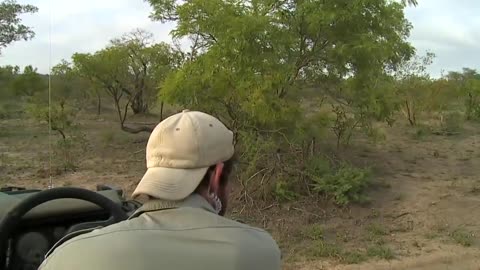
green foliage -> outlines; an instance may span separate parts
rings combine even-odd
[[[21,115],[23,112],[23,108],[20,104],[16,103],[0,103],[0,119],[10,119],[21,116]]]
[[[395,258],[395,255],[393,251],[388,247],[381,245],[374,245],[376,246],[372,246],[367,249],[367,255],[370,257],[376,257],[382,259],[390,260]]]
[[[431,82],[429,91],[431,92],[429,105],[431,106],[427,109],[433,112],[438,112],[440,113],[451,110],[463,110],[459,105],[463,99],[462,95],[463,95],[455,85],[455,82],[450,81],[444,77],[442,77]]]
[[[442,118],[441,125],[441,129],[443,132],[450,133],[455,133],[461,131],[463,127],[464,121],[465,118],[463,114],[459,112],[447,112]]]
[[[396,92],[399,99],[400,108],[412,127],[417,125],[417,119],[422,112],[432,110],[434,100],[439,97],[439,92],[435,92],[435,95],[431,90],[431,80],[427,72],[426,73],[427,66],[431,64],[435,56],[433,53],[427,52],[425,56],[421,56],[415,55],[411,60],[403,62],[395,72],[394,75]]]
[[[53,154],[55,163],[65,171],[75,171],[78,167],[82,154],[86,151],[87,143],[85,136],[80,130],[78,123],[75,122],[78,110],[70,106],[63,101],[57,103],[53,103],[49,108],[47,101],[46,103],[44,95],[36,95],[30,99],[26,109],[27,115],[47,125],[50,125],[51,130],[57,133],[58,135],[56,142],[53,142]]]
[[[26,109],[27,114],[33,118],[44,123],[48,124],[50,123],[52,131],[57,131],[65,140],[66,136],[66,132],[70,129],[74,128],[76,124],[74,120],[78,111],[74,108],[70,106],[63,102],[55,103],[52,103],[49,109],[48,103],[41,102],[41,98],[37,96],[38,97],[32,98]]]
[[[104,144],[107,145],[111,144],[114,141],[115,137],[115,132],[112,130],[107,130],[103,132],[102,133],[101,137]]]
[[[183,65],[167,76],[158,95],[160,100],[176,106],[202,111],[215,115],[234,131],[239,152],[247,167],[240,177],[245,180],[244,186],[266,185],[265,182],[274,181],[272,187],[275,197],[289,200],[310,189],[309,182],[316,168],[312,167],[313,172],[305,173],[305,168],[315,154],[315,141],[320,139],[329,129],[337,133],[339,144],[348,144],[357,128],[374,137],[373,121],[385,121],[391,124],[397,106],[387,72],[412,55],[414,50],[407,40],[411,27],[403,13],[404,5],[393,1],[378,0],[370,1],[275,1],[235,1],[205,0],[180,2],[160,0],[148,0],[153,9],[152,18],[163,22],[174,21],[176,26],[172,32],[175,39],[188,38],[192,43],[190,50],[182,51]],[[352,200],[361,200],[360,195],[366,176],[344,176],[342,171],[337,174],[326,174],[327,184],[319,189],[335,198],[343,205]],[[307,113],[304,102],[307,98],[310,103],[310,108],[322,106],[323,101],[333,104],[334,111],[327,112],[319,110],[312,114]],[[313,91],[320,102],[310,100]],[[254,174],[259,183],[253,184],[251,178]],[[344,177],[353,178],[342,183]]]
[[[333,106],[333,113],[335,114],[335,118],[334,123],[332,129],[334,133],[337,138],[337,150],[342,145],[349,145],[352,136],[355,129],[360,124],[358,120],[356,120],[354,116],[349,116],[345,110],[345,107],[339,106]]]
[[[158,90],[158,88],[169,73],[182,62],[180,56],[175,52],[171,46],[164,42],[158,43],[153,43],[153,34],[140,29],[137,29],[111,41],[111,47],[116,49],[119,57],[125,58],[124,65],[125,73],[126,77],[118,78],[123,90],[128,96],[131,101],[131,108],[134,114],[148,112],[149,106],[155,103]]]
[[[239,2],[211,1],[196,1],[177,4],[171,1],[150,1],[154,9],[153,18],[161,20],[176,20],[179,26],[172,32],[177,38],[188,37],[195,41],[192,51],[201,51],[196,57],[166,79],[161,97],[168,102],[207,111],[214,111],[242,128],[244,123],[264,125],[271,128],[291,125],[302,114],[297,100],[306,85],[313,85],[334,87],[345,75],[353,75],[356,80],[368,85],[373,76],[382,73],[386,65],[394,65],[412,53],[412,48],[405,40],[411,28],[403,16],[402,4],[384,1],[362,1],[358,3],[347,1],[340,3],[331,1],[320,4],[314,1],[292,2],[253,1],[246,5]],[[372,87],[358,87],[356,96],[368,95]],[[358,16],[368,9],[367,16]]]
[[[171,46],[165,43],[153,43],[153,35],[145,31],[138,29],[117,38],[113,39],[107,47],[93,54],[74,54],[73,59],[73,70],[94,84],[93,89],[101,88],[112,97],[118,112],[121,124],[124,124],[128,106],[135,114],[148,112],[149,106],[154,103],[160,85],[169,72],[173,69],[181,62],[180,57]],[[124,100],[126,107],[121,107],[120,100]]]
[[[242,154],[242,160],[246,162],[248,165],[244,170],[246,175],[253,175],[258,171],[263,168],[267,168],[274,164],[277,160],[275,154],[279,146],[275,144],[275,141],[266,136],[259,136],[252,132],[242,132],[244,131],[238,133],[237,140],[243,142],[239,147]]]
[[[473,242],[474,242],[474,238],[472,235],[472,233],[467,231],[463,229],[458,229],[450,233],[450,237],[459,244],[466,247],[472,246]]]
[[[464,100],[465,108],[465,115],[467,120],[476,120],[480,119],[480,73],[479,75],[475,69],[464,68],[462,72],[449,72],[446,77],[453,87],[452,88],[456,91],[460,92]]]
[[[308,227],[304,232],[304,236],[312,240],[320,240],[324,239],[324,230],[321,225],[317,224],[315,224],[313,225]]]
[[[20,70],[18,66],[12,66],[8,65],[6,66],[0,67],[0,100],[6,100],[11,99],[14,95],[12,87],[13,82],[15,78],[19,73],[19,69]]]
[[[372,126],[367,129],[367,135],[371,138],[374,143],[378,143],[386,140],[387,138],[387,136],[385,130],[381,128]]]
[[[353,167],[347,164],[342,164],[337,170],[331,173],[313,178],[313,190],[331,196],[338,205],[345,205],[352,202],[358,202],[362,203],[367,201],[369,199],[364,195],[365,189],[371,184],[371,175],[370,170]]]
[[[412,56],[414,49],[407,41],[411,27],[403,12],[406,3],[382,0],[338,1],[242,1],[203,0],[179,2],[167,0],[148,0],[153,8],[152,19],[163,21],[174,21],[176,26],[173,32],[174,39],[189,38],[192,43],[190,50],[180,50],[164,43],[153,43],[151,34],[138,29],[112,40],[106,48],[91,54],[74,54],[71,63],[63,61],[53,68],[54,99],[63,104],[73,105],[72,96],[96,88],[99,107],[100,101],[99,89],[112,97],[122,129],[130,108],[133,113],[147,112],[155,100],[173,105],[206,112],[217,116],[234,131],[237,147],[245,164],[241,177],[245,186],[252,186],[251,178],[261,179],[259,185],[269,185],[274,196],[280,200],[294,200],[305,192],[309,192],[312,180],[317,191],[333,197],[338,204],[364,200],[360,194],[368,184],[370,176],[364,170],[342,165],[338,170],[330,168],[333,164],[317,156],[316,143],[332,131],[336,134],[338,147],[349,144],[355,132],[361,131],[377,141],[385,137],[380,130],[374,127],[374,122],[386,122],[391,125],[399,105],[391,73]],[[52,127],[58,131],[70,129],[69,121],[76,118],[61,104],[60,112],[53,110]],[[46,112],[37,108],[33,110],[44,116]],[[332,109],[323,110],[325,103]]]
[[[37,69],[29,65],[24,68],[24,72],[16,76],[12,83],[12,88],[14,92],[17,96],[27,97],[31,97],[38,93],[46,90],[47,88],[46,78],[37,73]]]
[[[345,251],[343,255],[341,260],[343,263],[350,264],[358,264],[363,262],[367,260],[368,259],[367,255],[361,252],[357,251]]]
[[[54,162],[60,166],[65,172],[70,171],[76,171],[79,167],[81,160],[82,155],[84,154],[87,149],[87,141],[84,134],[77,129],[75,129],[69,133],[65,139],[57,140],[54,146],[53,150]]]
[[[7,109],[6,109],[4,105],[3,105],[1,106],[0,107],[0,119],[5,119],[9,118],[9,113]]]
[[[293,191],[292,190],[292,185],[288,182],[280,180],[276,182],[275,188],[273,192],[278,201],[292,201],[298,198],[298,194]]]
[[[421,140],[432,134],[432,129],[430,126],[423,124],[417,124],[417,125],[415,128],[413,136],[414,139]]]
[[[21,23],[20,15],[31,13],[36,13],[38,10],[38,8],[32,5],[25,5],[19,4],[14,0],[2,0],[0,3],[0,53],[1,56],[1,50],[13,42],[21,40],[28,40],[34,37],[35,33],[33,32],[31,28]]]
[[[466,109],[466,118],[469,120],[473,119],[478,120],[480,120],[480,79],[475,78],[477,79],[469,79],[466,84],[466,89],[467,95],[466,93],[467,98],[465,99]]]
[[[141,29],[137,29],[118,38],[113,39],[107,47],[92,54],[77,53],[73,55],[73,72],[90,82],[90,92],[94,92],[97,103],[97,115],[101,112],[102,92],[109,96],[115,107],[121,129],[129,133],[151,132],[153,128],[149,126],[143,126],[136,128],[127,127],[126,123],[130,110],[134,114],[141,114],[149,112],[151,105],[155,104],[157,93],[162,87],[164,78],[182,62],[181,55],[173,47],[166,43],[153,43],[153,35]],[[163,104],[164,100],[159,100]]]
[[[340,247],[338,245],[326,242],[327,241],[320,240],[316,241],[311,249],[311,255],[318,258],[341,258],[342,251]]]
[[[383,225],[379,224],[372,224],[367,227],[367,232],[372,235],[375,236],[383,236],[388,234],[388,230]]]
[[[306,168],[306,172],[310,178],[317,178],[322,177],[330,173],[331,173],[331,166],[330,162],[326,159],[318,156],[314,156],[307,161]]]
[[[335,259],[342,263],[349,264],[356,264],[361,263],[368,260],[369,257],[378,257],[382,258],[389,259],[393,258],[393,252],[389,249],[382,246],[374,247],[371,248],[366,251],[358,250],[348,250],[341,246],[335,243],[330,243],[321,239],[314,241],[312,245],[308,250],[308,255],[317,258],[328,258]]]
[[[400,108],[412,127],[419,125],[419,118],[431,116],[435,113],[443,115],[457,104],[462,95],[458,83],[448,78],[432,79],[426,71],[427,66],[431,64],[435,56],[433,53],[427,52],[425,56],[416,56],[409,61],[402,64],[394,74],[396,92],[398,96]]]
[[[75,104],[87,99],[88,99],[89,93],[93,91],[92,86],[86,79],[81,77],[76,70],[74,70],[72,63],[65,60],[61,60],[61,62],[56,65],[52,67],[51,78],[51,96],[52,100],[56,100],[62,102],[66,102],[80,106],[80,104]]]

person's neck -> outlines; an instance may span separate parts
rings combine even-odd
[[[215,203],[209,195],[207,190],[203,189],[199,190],[198,189],[195,193],[202,197],[204,199],[215,209]]]

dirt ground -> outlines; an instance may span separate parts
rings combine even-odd
[[[371,204],[338,209],[321,198],[305,198],[293,203],[280,204],[276,202],[234,202],[230,216],[264,228],[270,231],[281,247],[285,262],[284,269],[440,269],[480,269],[480,225],[480,141],[479,136],[480,126],[469,124],[461,134],[453,136],[428,135],[421,137],[415,135],[415,131],[402,123],[387,129],[387,141],[375,144],[362,139],[356,140],[351,148],[341,154],[357,165],[368,165],[373,167],[378,185],[370,191]],[[129,195],[144,172],[146,135],[132,135],[120,132],[112,119],[88,117],[81,122],[89,147],[82,152],[79,168],[76,172],[60,173],[52,179],[55,186],[73,185],[94,189],[97,183],[115,184],[125,189]],[[43,188],[48,187],[48,131],[45,125],[18,119],[0,120],[0,186],[10,185]]]
[[[468,251],[462,248],[453,248],[420,256],[411,257],[393,261],[369,262],[363,264],[343,266],[334,265],[322,262],[298,263],[290,265],[284,269],[315,270],[322,270],[326,269],[333,270],[387,270],[401,270],[405,269],[412,270],[423,270],[427,269],[444,270],[476,270],[480,269],[480,261],[478,253],[478,250]]]

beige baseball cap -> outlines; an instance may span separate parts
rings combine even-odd
[[[192,193],[200,183],[210,166],[230,159],[234,155],[233,133],[218,119],[206,113],[195,111],[183,110],[182,112],[168,117],[156,126],[149,138],[146,149],[146,155],[147,171],[132,194],[134,198],[140,195],[147,195],[166,200],[182,200]]]

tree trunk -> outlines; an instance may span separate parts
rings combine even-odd
[[[97,98],[97,115],[98,117],[101,113],[101,97],[99,92],[97,91],[96,90]]]
[[[154,128],[149,126],[143,126],[133,127],[122,125],[122,130],[129,133],[136,134],[143,132],[152,133]]]
[[[143,114],[148,112],[148,108],[147,104],[143,99],[143,91],[140,91],[136,93],[132,100],[131,106],[130,106],[134,114]]]
[[[161,101],[160,116],[160,121],[163,121],[163,115],[164,105],[164,101]]]
[[[473,107],[474,106],[473,97],[472,93],[468,93],[467,107],[466,112],[466,118],[467,120],[471,120],[472,117]]]
[[[150,126],[143,126],[145,125],[133,127],[127,126],[125,124],[127,116],[129,104],[131,108],[131,106],[130,101],[126,103],[124,109],[123,114],[122,116],[122,111],[120,107],[119,100],[115,100],[115,102],[120,120],[120,126],[121,130],[122,130],[129,133],[136,134],[143,132],[151,133],[152,132],[154,128]]]
[[[414,112],[413,108],[410,108],[414,105],[410,106],[408,100],[405,100],[406,109],[407,113],[407,117],[409,122],[411,126],[416,126],[415,112]]]
[[[122,113],[121,108],[119,103],[119,99],[115,98],[114,97],[115,106],[117,110],[118,116],[119,118],[120,128],[123,129],[124,122],[125,120],[123,116],[122,117]]]
[[[310,157],[314,157],[315,156],[316,142],[316,137],[314,137],[316,136],[312,137],[310,150]]]

